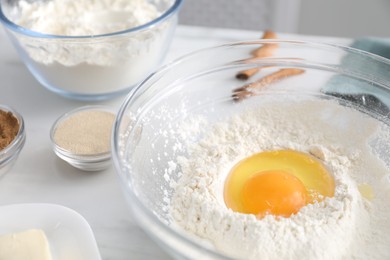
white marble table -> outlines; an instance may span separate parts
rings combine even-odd
[[[77,170],[68,165],[56,157],[52,150],[49,135],[50,128],[55,120],[62,114],[70,110],[88,104],[85,102],[73,101],[56,95],[48,91],[37,82],[24,66],[2,30],[0,36],[0,103],[12,106],[24,117],[27,137],[25,145],[17,162],[10,172],[0,179],[0,205],[20,203],[50,203],[59,204],[73,209],[81,214],[89,223],[94,233],[101,255],[103,259],[167,259],[171,258],[151,240],[135,223],[125,203],[114,168],[96,173],[88,173]],[[166,62],[184,54],[197,49],[228,42],[255,39],[261,37],[261,32],[203,28],[198,27],[178,26],[171,48],[166,58]],[[283,34],[281,38],[298,39],[347,45],[352,41],[348,39]],[[99,102],[118,108],[125,97],[121,97],[114,100]]]

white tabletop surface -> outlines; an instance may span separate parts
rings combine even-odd
[[[58,204],[71,208],[79,213],[88,221],[94,233],[102,259],[171,259],[168,255],[153,242],[135,223],[129,211],[121,191],[114,167],[104,171],[95,173],[83,172],[73,168],[57,158],[52,149],[49,136],[50,129],[54,121],[62,114],[70,110],[90,103],[83,102],[66,99],[48,91],[37,82],[23,64],[5,34],[0,31],[0,104],[5,104],[13,107],[22,115],[25,121],[27,138],[26,143],[14,167],[4,176],[0,180],[0,205],[4,205],[20,203],[51,203]],[[253,39],[261,37],[261,32],[179,26],[176,31],[173,41],[165,62],[197,49],[229,42]],[[333,43],[344,45],[350,44],[351,40],[347,39],[283,34],[279,38],[284,38]],[[107,104],[118,108],[125,97],[120,97],[113,100],[98,103]]]

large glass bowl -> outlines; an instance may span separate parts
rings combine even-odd
[[[19,26],[16,22],[21,15],[20,3],[49,2],[38,0],[16,1],[0,0],[0,21],[3,25],[11,41],[19,53],[20,57],[33,75],[43,86],[56,93],[73,99],[90,100],[98,100],[110,98],[127,92],[155,70],[163,59],[171,42],[177,22],[177,14],[182,0],[154,0],[148,1],[162,14],[157,18],[140,26],[110,33],[97,35],[66,36],[62,35],[51,35],[38,32]],[[129,19],[122,14],[121,19]],[[40,20],[46,17],[39,17]],[[95,19],[100,19],[97,15]]]
[[[175,257],[193,259],[222,259],[226,256],[217,252],[213,247],[189,236],[177,229],[169,213],[169,200],[175,190],[171,184],[179,179],[180,167],[171,167],[178,156],[186,154],[186,149],[181,149],[176,145],[181,138],[188,142],[195,142],[201,138],[201,133],[194,132],[180,137],[174,129],[180,127],[182,123],[197,117],[206,118],[206,126],[262,102],[269,95],[288,102],[290,98],[302,96],[324,100],[333,100],[343,106],[350,107],[390,127],[390,61],[386,59],[355,49],[325,44],[296,41],[268,40],[258,40],[224,45],[199,51],[183,57],[169,64],[150,76],[129,93],[117,116],[113,138],[113,157],[123,188],[124,194],[135,218],[143,229],[163,247]],[[306,70],[302,74],[270,83],[252,96],[238,102],[232,94],[234,90],[277,70],[285,68],[293,68]],[[253,59],[251,52],[259,46],[274,44],[278,46],[274,54],[268,57]],[[381,140],[377,153],[390,166],[390,140]],[[254,68],[262,68],[255,76],[245,81],[236,78],[237,71]]]

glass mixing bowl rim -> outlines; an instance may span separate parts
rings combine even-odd
[[[207,52],[224,48],[229,48],[242,45],[257,45],[274,44],[278,45],[281,44],[305,46],[312,48],[321,49],[336,50],[344,52],[346,54],[350,54],[363,56],[373,61],[381,63],[386,66],[388,66],[390,71],[390,59],[384,57],[364,50],[332,43],[327,43],[301,40],[281,39],[257,39],[255,40],[239,41],[222,44],[196,50],[181,56],[160,67],[148,76],[131,90],[127,95],[122,104],[126,104],[128,103],[132,93],[137,94],[140,88],[147,83],[180,63]],[[234,64],[251,65],[270,65],[280,65],[280,62],[273,62],[273,57],[267,57],[265,58],[254,58],[247,60],[242,59],[238,64],[237,60]],[[341,70],[333,66],[327,65],[328,68],[334,67],[334,71],[342,72],[343,74],[347,74],[348,70]],[[301,63],[303,64],[302,60],[293,59],[295,60],[290,60],[291,62],[289,66]],[[390,80],[385,84],[381,84],[380,82],[376,82],[388,89],[390,92]],[[315,63],[306,63],[311,66]],[[373,80],[375,79],[371,78],[369,79]],[[352,72],[353,70],[348,71]]]
[[[370,59],[390,67],[390,59],[351,47],[328,43],[310,42],[312,41],[269,39],[259,39],[261,40],[242,41],[224,44],[198,50],[185,55],[178,58],[161,67],[146,78],[129,92],[119,109],[115,120],[112,135],[112,150],[114,165],[118,175],[122,182],[122,186],[125,181],[125,177],[120,170],[126,167],[122,160],[119,143],[120,138],[119,133],[121,126],[121,122],[129,105],[137,98],[136,94],[140,93],[142,94],[144,90],[143,87],[155,79],[159,79],[159,76],[164,74],[172,68],[179,65],[180,63],[195,57],[205,52],[209,52],[216,49],[227,48],[241,45],[256,44],[265,44],[265,43],[305,45],[314,48],[324,48],[341,51],[345,53],[350,53],[358,55],[362,55]],[[126,189],[126,194],[128,194],[132,203],[131,207],[135,207],[148,217],[150,221],[157,225],[160,228],[169,233],[169,235],[194,248],[200,249],[205,252],[219,259],[226,259],[226,257],[222,254],[204,246],[200,243],[193,240],[162,222],[149,208],[147,208],[132,190]],[[250,64],[263,64],[259,61],[254,61]],[[344,74],[346,71],[342,70],[334,70]],[[390,81],[386,88],[390,91]]]
[[[159,77],[159,75],[163,75],[173,67],[177,66],[182,62],[184,62],[201,54],[215,50],[225,48],[229,48],[242,45],[277,44],[298,45],[304,45],[313,48],[336,50],[342,51],[347,54],[349,53],[363,56],[376,62],[382,63],[390,68],[390,59],[385,58],[385,57],[352,47],[329,43],[324,43],[312,41],[280,39],[255,39],[257,40],[239,41],[217,45],[193,51],[177,58],[160,67],[148,76],[137,85],[131,89],[123,101],[117,114],[116,121],[119,119],[124,111],[124,107],[128,105],[136,94],[143,91],[142,87],[154,79]],[[250,61],[242,60],[239,62],[229,63],[236,65],[241,64],[242,66],[247,65],[264,65],[265,63],[268,65],[280,65],[280,59],[274,63],[272,58],[260,58],[258,59],[251,59]],[[348,70],[340,70],[340,68],[336,68],[328,64],[327,69],[331,68],[335,71],[347,74]],[[377,83],[390,91],[390,80],[385,84]],[[287,65],[293,65],[297,65],[304,62],[296,59]],[[116,122],[114,123],[113,133],[116,133]],[[313,63],[306,63],[311,67],[315,64]]]
[[[109,33],[93,35],[69,36],[63,35],[47,34],[34,31],[21,26],[13,22],[4,14],[2,2],[6,0],[0,0],[0,22],[8,28],[13,31],[19,33],[23,35],[32,37],[36,38],[57,39],[65,39],[69,40],[74,39],[99,39],[107,37],[111,37],[124,35],[130,33],[135,33],[148,30],[152,28],[158,24],[161,23],[169,18],[173,15],[177,13],[181,5],[184,0],[174,0],[174,3],[163,13],[158,17],[147,23],[134,27],[124,30]]]
[[[163,70],[167,67],[171,67],[180,62],[184,61],[202,53],[211,51],[215,49],[219,49],[228,47],[232,47],[242,45],[248,45],[271,44],[277,44],[305,45],[313,48],[330,49],[343,51],[347,53],[362,55],[374,60],[380,62],[384,63],[390,66],[390,59],[384,57],[367,51],[351,47],[333,43],[325,43],[321,42],[300,40],[286,39],[254,39],[256,40],[239,41],[216,45],[207,48],[203,48],[189,53],[177,58],[163,66],[152,74],[151,73],[150,77],[159,72]],[[254,58],[245,62],[248,64],[257,64],[262,58]]]

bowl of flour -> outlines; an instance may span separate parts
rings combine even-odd
[[[185,56],[156,73],[126,98],[118,114],[114,128],[113,157],[126,199],[135,219],[145,231],[173,256],[192,259],[386,259],[390,257],[390,226],[388,222],[390,215],[390,108],[390,64],[389,60],[353,49],[325,44],[277,40],[258,40],[224,45],[203,50]],[[268,210],[263,214],[243,213],[228,205],[225,195],[227,179],[240,162],[257,154],[275,155],[281,152],[305,154],[308,162],[320,163],[331,177],[332,195],[320,196],[288,215],[277,215]],[[254,50],[277,45],[272,55],[257,59],[252,56]],[[245,80],[235,77],[239,72],[256,69],[255,73]],[[287,162],[269,163],[280,172],[279,166]]]
[[[83,100],[99,100],[114,97],[127,92],[157,68],[164,58],[170,43],[177,21],[177,14],[182,0],[158,0],[154,1],[138,0],[125,1],[117,0],[91,1],[93,0],[71,1],[52,0],[48,1],[31,1],[27,0],[15,1],[0,0],[0,20],[4,26],[11,41],[14,45],[24,63],[37,80],[49,90],[66,97]]]

